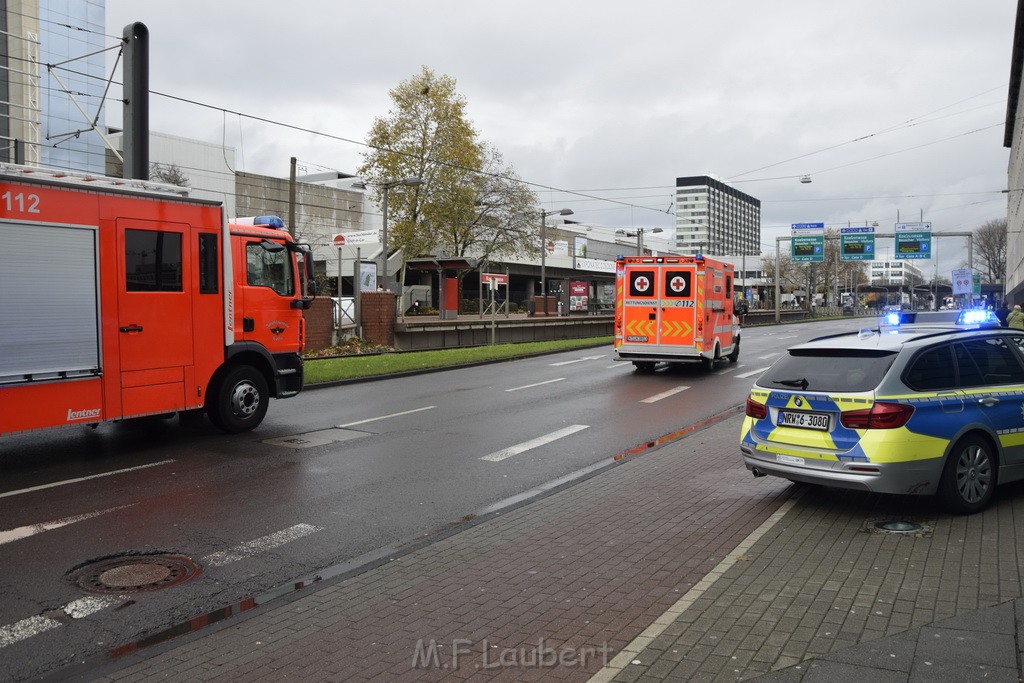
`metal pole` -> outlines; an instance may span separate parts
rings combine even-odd
[[[381,237],[382,243],[382,248],[381,259],[382,265],[380,277],[380,287],[386,291],[387,289],[387,266],[388,244],[388,192],[390,184],[386,183],[382,185],[383,193],[382,205],[383,221]]]
[[[353,273],[354,295],[354,311],[356,334],[357,337],[362,338],[363,334],[361,320],[361,247],[357,247],[357,253]]]
[[[781,321],[781,296],[780,275],[779,271],[780,265],[780,246],[782,238],[777,236],[776,241],[775,278],[775,322],[777,323]]]
[[[637,256],[643,256],[643,228],[639,228],[637,231]]]
[[[541,219],[541,240],[542,244],[541,257],[541,279],[540,288],[542,300],[542,305],[544,308],[544,315],[547,315],[546,292],[546,279],[545,260],[547,248],[546,241],[546,212],[542,209],[540,213]]]

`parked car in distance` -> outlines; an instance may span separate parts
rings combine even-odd
[[[992,499],[997,485],[1024,478],[1024,332],[1000,328],[956,328],[948,324],[944,327],[914,325],[824,337],[793,347],[754,383],[748,398],[739,442],[744,464],[756,476],[772,475],[798,482],[883,493],[937,495],[946,508],[959,514],[982,510]]]

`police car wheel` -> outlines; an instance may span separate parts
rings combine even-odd
[[[987,506],[992,499],[997,483],[997,464],[995,455],[990,443],[984,438],[969,435],[957,442],[947,458],[939,488],[939,497],[944,506],[950,511],[959,514],[969,514],[979,511]]]

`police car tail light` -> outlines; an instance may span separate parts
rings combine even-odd
[[[891,429],[901,427],[907,423],[914,411],[911,405],[877,402],[870,409],[842,412],[840,418],[841,424],[848,429]]]
[[[745,415],[757,419],[766,419],[768,415],[767,407],[763,404],[759,403],[748,397],[746,401]]]

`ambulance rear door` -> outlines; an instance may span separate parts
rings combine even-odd
[[[696,263],[670,263],[664,265],[661,270],[659,319],[660,343],[667,353],[673,349],[692,355],[695,350],[700,282]]]

